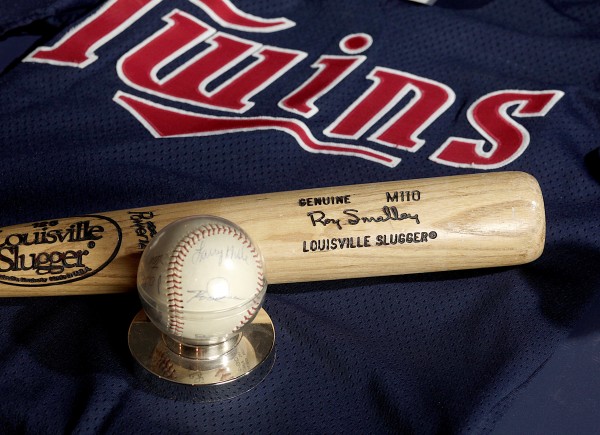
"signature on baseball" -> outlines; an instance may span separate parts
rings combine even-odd
[[[198,264],[208,259],[217,257],[219,261],[219,266],[222,266],[225,260],[242,261],[247,264],[249,264],[249,258],[243,246],[230,245],[223,247],[207,247],[203,240],[195,249],[191,259],[194,264]]]
[[[231,288],[228,280],[224,277],[215,277],[208,281],[206,290],[188,290],[187,293],[191,293],[192,297],[188,301],[188,303],[195,299],[202,301],[204,300],[219,301],[244,301],[244,299],[232,294],[233,289]]]

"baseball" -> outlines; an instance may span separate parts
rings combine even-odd
[[[234,224],[222,218],[201,216],[182,219],[167,226],[155,236],[143,253],[138,270],[137,283],[141,302],[149,318],[162,332],[183,343],[190,345],[205,345],[219,343],[228,339],[254,318],[261,306],[266,290],[262,255],[243,230]]]

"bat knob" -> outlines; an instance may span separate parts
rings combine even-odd
[[[274,361],[274,328],[271,320],[262,307],[267,288],[263,258],[258,247],[240,227],[222,218],[210,216],[193,216],[173,222],[158,233],[144,250],[138,269],[137,280],[138,290],[143,309],[132,322],[129,334],[130,351],[146,372],[180,385],[176,391],[198,400],[215,400],[232,397],[250,389],[264,378]],[[183,386],[193,386],[187,394]]]

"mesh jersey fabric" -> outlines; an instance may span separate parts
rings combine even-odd
[[[0,226],[164,203],[314,187],[439,176],[496,170],[518,170],[534,174],[543,189],[547,220],[547,241],[543,256],[531,264],[516,267],[270,286],[264,305],[276,327],[277,358],[271,374],[252,391],[227,401],[207,403],[174,400],[151,393],[138,381],[127,345],[127,326],[141,305],[135,293],[80,297],[7,298],[0,300],[1,427],[7,432],[44,433],[74,432],[81,433],[484,433],[489,432],[568,335],[577,319],[599,292],[598,259],[600,232],[599,186],[585,159],[598,146],[600,38],[600,7],[593,1],[492,0],[461,9],[446,1],[432,7],[399,1],[235,1],[235,7],[253,17],[286,17],[296,25],[274,32],[253,32],[224,25],[198,5],[226,2],[154,1],[151,8],[94,49],[97,59],[81,67],[23,60],[0,75],[0,169],[4,182],[0,184]],[[252,94],[247,111],[219,110],[146,91],[126,80],[119,60],[169,24],[165,18],[176,10],[221,32],[253,43],[306,53],[293,67]],[[157,137],[117,100],[124,94],[179,111],[213,116],[300,119],[319,141],[357,145],[402,159],[393,167],[352,155],[309,152],[290,134],[270,127],[203,135]],[[473,124],[470,108],[484,97],[510,92],[555,92],[556,103],[535,115],[516,116],[516,99],[502,108],[510,119],[501,133],[518,123],[528,144],[508,162],[488,168],[431,158],[450,137],[483,139]],[[315,102],[319,109],[311,118],[284,110],[278,103],[315,73],[320,55],[350,56],[339,48],[344,36],[366,33],[372,40],[360,65]],[[423,145],[410,150],[371,140],[411,99],[419,87],[432,83],[450,88],[456,98],[418,133]],[[333,138],[332,126],[376,82],[367,75],[375,70],[421,80],[362,135]],[[1,11],[2,23],[30,23],[41,6],[57,15],[95,2],[51,2],[27,1]],[[202,43],[178,54],[158,74],[158,80],[173,74],[208,45]],[[72,22],[44,45],[50,47],[93,15],[69,18]],[[241,63],[211,85],[213,90],[247,64]],[[488,140],[482,151],[495,155]]]
[[[1,6],[2,10],[2,15],[0,18],[0,35],[4,35],[12,33],[28,33],[39,25],[44,27],[57,28],[79,17],[99,3],[99,0],[67,0],[51,1],[43,0],[33,1],[32,0],[21,2],[7,2]]]

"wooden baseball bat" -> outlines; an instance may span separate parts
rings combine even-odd
[[[139,208],[29,223],[0,229],[0,296],[28,296],[114,293],[135,290],[137,269],[141,252],[159,230],[172,221],[191,215],[214,215],[230,220],[245,230],[264,256],[267,283],[300,282],[516,265],[533,261],[541,255],[545,240],[545,216],[542,195],[537,181],[530,175],[519,172],[490,173],[321,188],[207,200]]]

